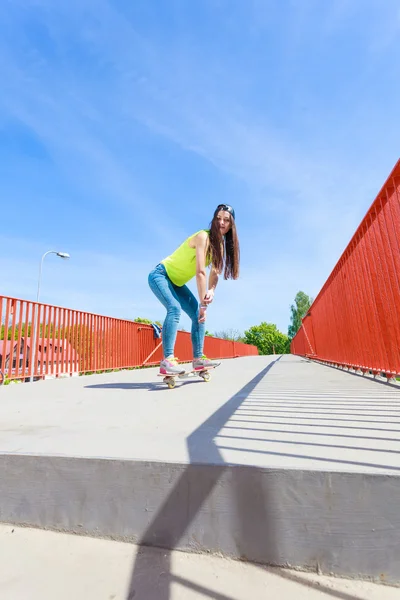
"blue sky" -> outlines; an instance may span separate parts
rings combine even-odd
[[[228,202],[235,207],[242,254],[240,280],[220,283],[208,317],[208,330],[236,329],[241,331],[262,321],[274,322],[286,333],[290,315],[290,305],[299,289],[316,296],[399,156],[400,38],[400,8],[397,0],[134,0],[2,0],[0,7],[0,193],[2,224],[0,235],[1,294],[35,299],[39,260],[44,251],[54,249],[71,253],[68,263],[49,255],[43,272],[42,301],[117,317],[163,319],[164,310],[147,287],[147,273],[192,232],[207,226],[217,203]],[[181,325],[190,328],[186,316]]]

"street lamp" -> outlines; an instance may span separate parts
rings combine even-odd
[[[38,283],[37,293],[37,297],[36,302],[39,302],[40,290],[42,272],[43,262],[45,257],[49,254],[55,254],[59,257],[65,260],[70,258],[70,256],[68,253],[53,251],[47,251],[47,252],[43,254],[40,265]]]
[[[35,365],[37,360],[36,345],[36,333],[37,325],[36,321],[38,316],[38,303],[35,306],[35,317],[33,321],[34,325],[33,330],[31,354],[34,357],[30,379],[30,382],[33,382]],[[40,294],[41,278],[42,274],[43,262],[45,258],[48,254],[55,254],[62,259],[66,260],[70,258],[70,254],[63,252],[59,252],[52,250],[44,253],[41,259],[39,273],[36,302],[39,303]]]

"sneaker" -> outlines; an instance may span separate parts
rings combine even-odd
[[[221,361],[217,361],[208,359],[207,357],[203,355],[202,357],[194,359],[193,362],[193,369],[197,371],[198,370],[202,370],[205,368],[217,367],[221,365]]]
[[[167,358],[162,360],[160,364],[160,374],[169,375],[177,375],[185,373],[185,369],[178,365],[178,360],[175,356],[170,358]]]

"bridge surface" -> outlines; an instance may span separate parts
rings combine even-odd
[[[287,355],[243,358],[223,361],[208,384],[197,378],[177,382],[175,390],[168,390],[154,368],[3,387],[0,391],[0,440],[1,518],[3,522],[76,533],[165,548],[163,570],[170,573],[173,550],[214,553],[262,564],[287,566],[399,584],[400,494],[400,387],[311,362],[299,357]],[[141,576],[143,564],[140,548],[132,569],[131,594]],[[169,599],[170,583],[154,597]]]
[[[212,372],[212,380],[207,384],[197,377],[178,381],[176,388],[171,391],[164,385],[155,368],[40,382],[29,385],[12,385],[1,389],[0,417],[1,423],[1,451],[16,454],[48,454],[61,456],[122,458],[135,460],[249,465],[270,468],[321,469],[394,474],[400,473],[400,388],[315,363],[299,357],[285,356],[250,357],[223,361],[221,366]]]

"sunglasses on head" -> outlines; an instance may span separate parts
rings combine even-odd
[[[229,205],[225,204],[221,204],[217,206],[216,212],[217,212],[221,210],[229,212],[232,216],[234,219],[235,217],[235,212],[233,208]]]

